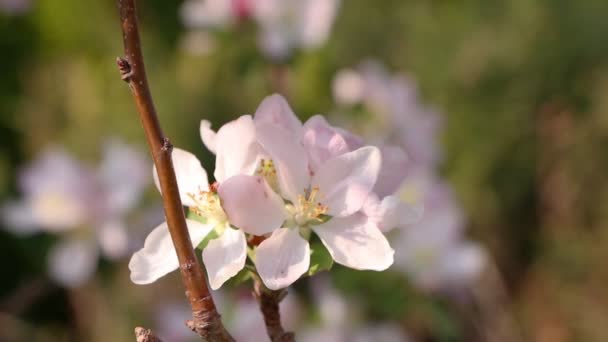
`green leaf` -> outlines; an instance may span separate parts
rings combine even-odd
[[[319,241],[311,241],[310,246],[311,250],[310,265],[307,275],[312,276],[317,273],[330,270],[333,265],[333,259],[328,251],[323,244]]]
[[[251,270],[247,267],[244,267],[241,271],[227,281],[226,284],[229,286],[236,286],[245,282],[252,278]]]

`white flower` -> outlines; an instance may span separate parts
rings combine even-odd
[[[396,266],[410,275],[416,285],[426,289],[435,290],[440,290],[448,288],[467,286],[476,279],[486,264],[486,255],[484,250],[476,243],[466,240],[462,235],[464,228],[464,222],[461,209],[457,207],[450,191],[444,184],[438,183],[429,184],[425,198],[425,202],[429,214],[424,216],[415,229],[402,231],[393,242],[397,245],[396,260]]]
[[[373,223],[359,212],[373,188],[379,172],[381,161],[380,151],[374,147],[368,146],[334,156],[322,155],[313,151],[319,165],[312,165],[304,142],[308,123],[302,126],[282,97],[274,95],[264,100],[255,115],[256,134],[259,145],[268,156],[270,165],[263,175],[286,202],[287,219],[281,228],[275,231],[255,249],[255,264],[258,272],[268,289],[286,288],[308,270],[310,259],[310,247],[307,241],[312,231],[317,234],[336,262],[355,269],[384,270],[393,263],[393,252],[386,239]],[[232,202],[246,201],[249,196],[243,192],[235,192],[223,197]],[[259,219],[259,211],[242,212],[244,221],[253,222]]]
[[[181,16],[186,26],[194,28],[226,28],[245,18],[250,18],[259,26],[258,39],[261,50],[269,57],[275,59],[283,59],[289,56],[293,49],[299,47],[307,49],[318,48],[327,40],[339,6],[340,0],[188,0],[181,6]]]
[[[144,157],[136,150],[116,140],[108,140],[104,146],[102,162],[97,170],[93,170],[83,165],[59,148],[49,149],[24,169],[19,174],[19,184],[23,194],[23,200],[10,202],[2,206],[2,216],[9,230],[17,234],[24,235],[40,231],[61,234],[62,240],[50,250],[48,260],[50,277],[60,284],[69,287],[76,287],[88,280],[95,270],[99,254],[113,260],[124,256],[128,249],[128,235],[123,221],[127,213],[135,207],[147,182],[143,174],[147,164]]]
[[[261,176],[255,175],[258,158],[259,147],[255,141],[255,129],[251,116],[244,116],[225,125],[216,133],[212,132],[204,122],[200,127],[203,140],[210,149],[216,152],[216,163],[215,178],[220,184],[217,189],[217,193],[210,191],[207,176],[198,159],[192,154],[183,150],[175,149],[172,156],[182,203],[207,220],[205,224],[190,220],[186,220],[193,244],[196,247],[212,230],[219,236],[210,241],[204,249],[202,254],[212,288],[217,289],[226,281],[238,273],[245,265],[247,254],[247,245],[245,233],[256,235],[264,235],[279,227],[285,219],[283,202],[270,188]],[[155,229],[146,240],[143,248],[134,254],[129,265],[132,281],[138,284],[150,283],[179,267],[166,222]],[[155,181],[160,191],[159,179],[154,171]],[[255,214],[255,219],[249,218]]]

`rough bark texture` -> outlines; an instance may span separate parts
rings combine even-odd
[[[286,296],[287,292],[285,289],[277,291],[273,291],[266,288],[260,280],[254,277],[254,296],[259,303],[261,312],[262,312],[268,336],[272,342],[295,342],[295,335],[291,332],[285,332],[282,326],[279,305],[282,299]]]
[[[204,272],[195,255],[188,232],[171,157],[172,146],[169,140],[164,137],[155,109],[147,81],[139,34],[135,0],[118,0],[118,5],[123,35],[125,58],[118,58],[117,63],[124,81],[128,82],[134,98],[154,163],[158,173],[166,218],[171,236],[180,264],[180,270],[187,297],[192,308],[194,329],[204,340],[213,341],[234,341],[225,329],[216,308],[207,285]]]
[[[136,342],[162,342],[162,340],[156,336],[155,336],[151,330],[140,327],[136,327],[135,330]]]

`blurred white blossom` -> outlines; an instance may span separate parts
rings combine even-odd
[[[49,149],[20,172],[18,181],[23,198],[5,203],[1,208],[3,220],[10,231],[18,235],[25,235],[41,231],[60,234],[62,240],[50,249],[48,259],[50,276],[60,284],[70,287],[78,286],[87,280],[95,270],[99,253],[110,259],[116,259],[124,256],[128,252],[129,242],[124,220],[129,211],[136,206],[147,183],[145,175],[148,163],[142,154],[131,147],[116,140],[108,140],[104,146],[102,162],[97,170],[92,169],[71,157],[68,153],[57,147]]]
[[[441,145],[442,119],[435,110],[421,102],[416,85],[410,78],[404,75],[392,75],[378,62],[366,61],[357,68],[338,71],[333,82],[334,100],[343,107],[360,105],[372,115],[373,119],[368,121],[364,134],[383,149],[383,170],[374,189],[374,194],[368,200],[362,210],[385,232],[397,227],[406,228],[393,235],[392,241],[396,247],[395,267],[407,273],[417,286],[431,290],[442,290],[469,286],[483,269],[487,257],[482,247],[466,239],[464,215],[447,183],[438,176],[442,152]],[[412,226],[413,216],[421,220]]]
[[[185,25],[194,29],[207,28],[223,29],[231,26],[246,18],[254,21],[258,27],[258,40],[261,50],[270,58],[279,60],[288,57],[295,48],[313,49],[321,46],[328,38],[339,7],[340,0],[187,0],[182,6],[180,14]]]

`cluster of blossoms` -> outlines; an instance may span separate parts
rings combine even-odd
[[[129,240],[124,220],[129,211],[136,206],[147,183],[145,175],[148,168],[148,160],[137,150],[116,140],[109,140],[104,146],[103,159],[98,169],[92,169],[80,163],[60,148],[52,148],[48,150],[21,171],[17,182],[24,197],[20,200],[6,203],[1,208],[3,220],[7,229],[18,235],[25,235],[41,231],[61,235],[61,241],[52,248],[48,257],[49,267],[49,275],[59,284],[70,287],[79,286],[94,273],[100,253],[110,259],[117,259],[125,256],[129,250]]]
[[[210,187],[206,172],[193,154],[179,149],[174,150],[173,161],[183,204],[203,218],[203,222],[186,220],[195,247],[209,237],[202,254],[212,288],[216,289],[244,268],[248,257],[265,286],[274,291],[289,286],[309,270],[311,254],[310,240],[316,235],[336,263],[358,270],[385,270],[393,264],[394,252],[383,233],[396,226],[411,224],[422,216],[419,204],[399,200],[390,189],[391,184],[399,184],[403,178],[401,173],[394,170],[402,158],[396,158],[397,150],[363,145],[361,139],[342,129],[329,125],[321,115],[314,116],[302,125],[282,96],[274,95],[263,100],[253,117],[246,114],[213,132],[208,122],[202,121],[200,133],[205,146],[216,155],[215,179],[218,183]],[[166,222],[152,231],[141,250],[134,254],[129,264],[132,281],[139,284],[149,283],[178,268],[178,259],[173,249]]]
[[[466,239],[464,235],[465,222],[462,211],[454,197],[449,185],[439,177],[438,171],[441,160],[440,136],[442,125],[439,113],[420,102],[415,83],[404,75],[391,76],[378,62],[369,61],[361,64],[356,70],[348,69],[339,71],[334,79],[333,86],[334,97],[337,103],[345,107],[360,106],[374,115],[374,121],[367,123],[365,135],[375,138],[380,143],[393,143],[407,152],[408,159],[398,171],[408,175],[399,186],[397,193],[402,200],[422,203],[425,209],[425,213],[415,229],[401,230],[392,241],[396,247],[395,266],[406,272],[419,287],[434,290],[448,290],[455,287],[466,286],[475,280],[485,265],[485,253],[479,245]]]
[[[259,28],[259,46],[267,57],[280,60],[289,56],[292,50],[298,47],[310,49],[319,47],[327,40],[339,6],[339,0],[188,0],[183,5],[181,12],[184,23],[191,28],[225,28],[241,21],[252,19]]]

